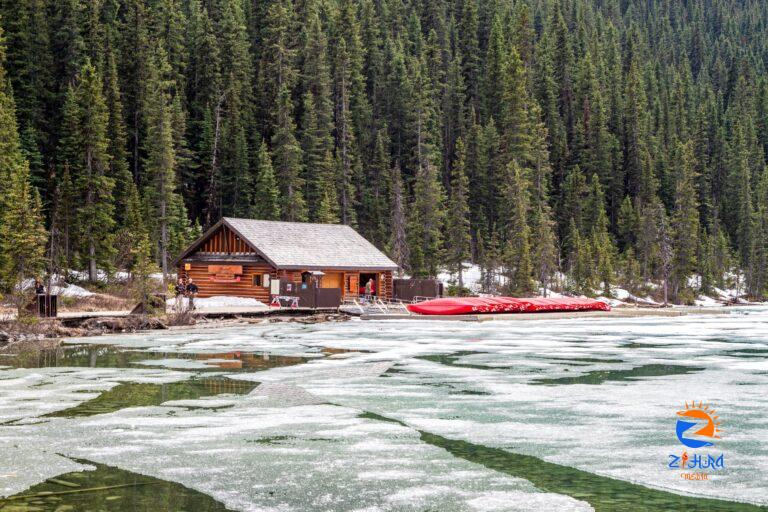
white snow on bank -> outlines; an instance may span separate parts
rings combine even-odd
[[[194,298],[194,304],[195,308],[200,310],[205,309],[218,309],[234,307],[239,308],[263,308],[268,309],[268,306],[262,302],[252,298],[229,296],[215,296],[207,298]],[[176,298],[169,298],[166,303],[170,307],[176,307]],[[182,298],[181,306],[185,308],[189,306],[187,298]]]
[[[87,297],[95,295],[94,293],[84,288],[77,285],[64,283],[59,277],[54,277],[51,282],[55,283],[50,289],[50,293],[64,297],[81,298]],[[34,285],[34,279],[27,279],[22,282],[21,288],[26,291],[32,289]]]
[[[53,286],[51,289],[51,294],[55,294],[63,297],[82,298],[89,297],[95,295],[94,293],[84,288],[73,284],[65,286]]]
[[[714,287],[709,295],[699,294],[693,305],[701,307],[712,307],[721,306],[727,303],[748,304],[750,303],[742,298],[744,291],[737,286],[725,289]],[[602,288],[594,290],[597,299],[608,304],[613,307],[638,304],[643,305],[658,306],[662,304],[649,296],[644,298],[633,294],[627,290],[619,287],[611,287],[611,297],[604,297]],[[466,261],[463,265],[463,284],[471,293],[483,296],[482,289],[483,272],[479,265]],[[458,286],[458,274],[444,268],[436,277],[447,286]],[[506,283],[506,279],[501,273],[499,268],[492,281],[498,289],[502,289]],[[694,274],[688,278],[688,285],[697,290],[701,285],[701,276]],[[725,277],[728,283],[743,283],[744,277],[728,272]],[[568,276],[557,271],[552,279],[557,283],[568,283]],[[643,286],[650,290],[660,290],[661,286],[657,283],[648,281]],[[555,292],[547,290],[546,296],[555,298],[564,296]],[[544,290],[540,289],[538,294],[545,295]]]
[[[480,293],[482,289],[482,271],[479,265],[465,262],[463,268],[462,278],[464,287],[475,293]],[[444,270],[437,274],[437,279],[448,285],[458,285],[458,274],[447,270]],[[494,276],[493,281],[497,286],[501,287],[506,284],[506,278],[498,273]]]

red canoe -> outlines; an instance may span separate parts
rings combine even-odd
[[[603,302],[586,298],[563,297],[559,298],[546,298],[542,297],[532,298],[490,297],[461,297],[459,298],[445,298],[428,300],[423,302],[408,305],[407,308],[410,312],[424,315],[456,315],[486,313],[514,313],[547,312],[580,311],[610,311],[610,306]]]

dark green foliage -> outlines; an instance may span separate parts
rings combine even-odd
[[[0,22],[6,35],[0,114],[0,169],[7,173],[24,159],[40,197],[56,260],[74,267],[131,267],[137,193],[153,257],[162,269],[198,225],[207,227],[224,215],[347,223],[419,275],[429,275],[464,258],[482,265],[488,291],[497,272],[525,253],[530,263],[511,287],[521,293],[547,284],[560,269],[574,288],[588,294],[615,283],[632,289],[646,281],[667,282],[672,299],[725,286],[728,271],[742,275],[749,295],[766,295],[765,165],[768,152],[768,80],[765,75],[768,10],[763,2],[664,2],[571,0],[385,2],[369,1],[124,0],[103,2],[79,0],[0,0]],[[518,196],[525,198],[525,208],[508,200]]]
[[[459,139],[456,144],[457,159],[453,167],[450,186],[450,194],[446,217],[446,254],[445,261],[449,268],[458,275],[458,286],[460,290],[464,287],[463,276],[463,263],[469,260],[471,246],[468,195],[469,181],[465,172],[466,160],[466,153],[463,141]]]
[[[253,203],[251,211],[252,217],[257,219],[276,220],[280,219],[280,197],[270,155],[266,143],[262,141],[256,154],[255,159],[255,169],[256,177],[254,186]]]

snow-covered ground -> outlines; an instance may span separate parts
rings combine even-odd
[[[637,296],[620,287],[611,286],[611,297],[603,296],[603,289],[593,290],[596,298],[614,307],[626,305],[645,305],[658,306],[662,304],[648,296]],[[693,303],[700,307],[710,307],[721,306],[727,303],[746,303],[741,297],[743,291],[735,288],[723,289],[715,287],[711,296],[700,294]],[[481,294],[482,286],[482,272],[480,266],[466,261],[463,265],[463,282],[465,287],[475,294]],[[446,285],[457,285],[458,281],[457,273],[443,270],[436,277]],[[494,277],[494,282],[500,289],[507,283],[505,277],[499,271]],[[701,279],[699,275],[694,275],[689,278],[689,285],[694,288],[700,287]],[[562,283],[567,281],[566,275],[558,272],[555,276],[555,281]],[[658,284],[649,282],[644,285],[649,289],[658,290]],[[551,297],[561,297],[558,293],[547,290],[546,294]],[[734,282],[738,281],[738,276],[728,274],[727,279]],[[543,295],[544,289],[538,292]]]
[[[0,422],[18,420],[11,426],[0,426],[0,496],[16,493],[37,482],[82,467],[67,457],[86,459],[177,482],[210,495],[234,510],[262,511],[363,510],[590,510],[590,505],[577,497],[542,492],[523,477],[514,477],[465,460],[422,440],[420,431],[517,453],[614,479],[684,494],[768,505],[768,454],[763,437],[768,425],[768,308],[741,308],[728,315],[663,318],[549,320],[483,323],[404,321],[321,324],[265,324],[208,331],[157,332],[72,341],[121,345],[133,350],[213,354],[247,352],[305,356],[329,347],[354,351],[337,356],[310,358],[307,363],[255,372],[230,373],[228,377],[262,383],[249,395],[222,395],[77,418],[40,418],[41,414],[72,407],[122,382],[172,382],[190,378],[196,367],[181,371],[165,359],[133,368],[70,368],[0,369]],[[727,469],[702,482],[689,482],[667,467],[668,455],[683,450],[675,435],[676,411],[693,398],[715,406],[726,430],[715,448],[725,454]],[[366,411],[398,420],[402,425],[359,416]]]
[[[239,308],[262,308],[269,309],[267,305],[256,299],[244,297],[226,296],[216,296],[207,298],[194,298],[194,307],[199,310],[214,309]],[[181,298],[178,304],[183,310],[188,309],[189,298]],[[167,306],[174,309],[177,305],[177,298],[167,298]]]

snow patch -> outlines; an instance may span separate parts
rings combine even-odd
[[[207,298],[194,298],[194,307],[199,310],[206,309],[214,309],[235,307],[262,308],[268,309],[268,306],[262,302],[252,298],[231,296],[215,296]],[[167,305],[171,307],[176,307],[176,298],[168,298]],[[183,308],[187,308],[189,304],[188,298],[181,298],[181,304]]]

